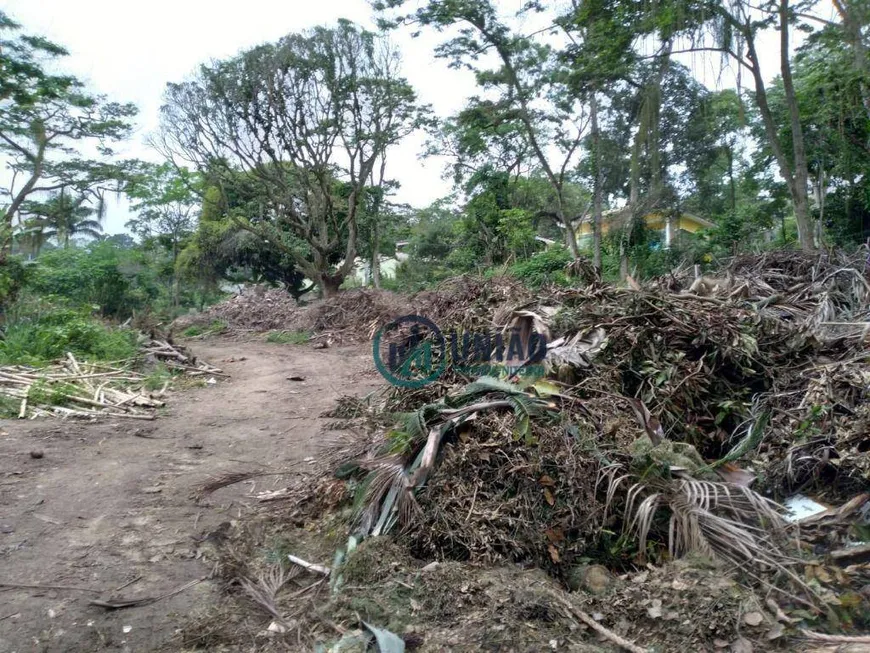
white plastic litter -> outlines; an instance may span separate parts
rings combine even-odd
[[[783,505],[787,509],[789,514],[785,516],[786,520],[794,522],[817,514],[828,510],[828,507],[817,502],[802,494],[796,494],[784,501]]]

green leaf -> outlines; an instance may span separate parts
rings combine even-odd
[[[561,388],[553,383],[543,379],[538,381],[537,381],[531,386],[540,397],[549,397],[561,394]]]

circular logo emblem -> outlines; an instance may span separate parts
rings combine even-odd
[[[429,319],[414,314],[398,318],[384,326],[376,333],[373,343],[373,354],[376,367],[388,382],[396,386],[413,389],[422,387],[436,380],[445,371],[447,360],[447,351],[445,338],[436,325]]]

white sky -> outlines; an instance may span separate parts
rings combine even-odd
[[[72,54],[64,60],[64,68],[83,79],[94,91],[108,95],[112,100],[134,102],[140,109],[137,132],[131,140],[120,148],[122,156],[160,161],[159,156],[144,144],[145,136],[156,129],[163,90],[167,82],[184,80],[199,64],[212,58],[225,58],[257,44],[278,39],[285,34],[321,24],[331,24],[342,17],[372,28],[372,12],[366,0],[247,0],[241,3],[224,0],[152,0],[148,3],[125,0],[4,0],[4,10],[30,34],[42,34],[65,46]],[[405,73],[424,103],[432,104],[438,116],[447,116],[461,108],[467,97],[477,92],[471,73],[448,68],[446,62],[434,58],[433,50],[441,38],[430,31],[415,39],[406,31],[391,36],[403,52]],[[403,184],[395,199],[420,207],[451,192],[451,184],[442,178],[445,162],[441,159],[421,160],[418,156],[425,139],[422,134],[408,138],[391,154],[387,174]],[[778,73],[777,35],[769,33],[760,45],[767,79]],[[104,230],[108,233],[119,233],[130,216],[125,201],[110,204]],[[521,5],[520,0],[508,0],[498,3],[506,12]],[[707,81],[716,82],[699,70],[701,61],[686,60]]]

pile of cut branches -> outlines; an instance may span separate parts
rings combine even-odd
[[[313,305],[308,310],[308,317],[313,331],[318,334],[327,334],[339,341],[370,340],[381,326],[399,317],[411,314],[413,310],[405,298],[392,292],[382,290],[352,289]]]
[[[192,325],[207,325],[217,321],[225,322],[231,331],[242,332],[263,332],[278,329],[305,329],[307,325],[301,325],[306,308],[299,305],[286,290],[274,288],[254,287],[247,288],[241,293],[208,308],[199,314],[179,317],[173,324],[173,330],[179,332]]]
[[[322,519],[329,507],[352,501],[348,546],[336,554],[330,583],[335,594],[359,541],[382,541],[384,533],[415,559],[490,562],[509,560],[540,568],[569,587],[590,562],[621,572],[656,575],[672,559],[689,556],[740,582],[748,594],[756,593],[756,609],[742,623],[761,625],[761,605],[770,608],[771,641],[825,627],[824,614],[861,628],[868,624],[857,593],[870,582],[870,565],[864,561],[870,491],[870,458],[866,435],[870,417],[870,358],[866,325],[870,316],[870,283],[866,250],[855,255],[782,253],[737,258],[719,275],[699,276],[687,270],[649,284],[618,288],[595,281],[586,287],[546,288],[535,295],[510,280],[460,278],[414,298],[418,313],[434,321],[442,330],[545,331],[549,344],[542,366],[494,366],[494,375],[474,380],[449,358],[439,380],[416,390],[392,387],[347,415],[356,420],[362,412],[369,432],[322,456],[334,473],[310,476],[284,493],[294,522]],[[842,507],[794,524],[778,502],[798,490]],[[661,607],[649,602],[638,608],[639,618],[661,619]],[[706,648],[721,646],[706,633],[696,634]],[[681,591],[688,583],[673,581],[672,590]]]
[[[154,418],[153,409],[164,406],[160,393],[151,393],[143,388],[144,376],[128,368],[102,363],[81,363],[69,352],[66,359],[54,365],[41,368],[34,368],[22,366],[7,366],[0,368],[0,395],[7,401],[19,402],[18,418],[33,418],[52,415],[67,417],[88,417],[107,416],[149,420]]]
[[[222,370],[196,358],[186,347],[165,340],[151,337],[140,341],[140,353],[144,358],[146,363],[152,363],[159,362],[171,370],[179,371],[189,376],[194,377],[208,375],[227,376]]]
[[[585,288],[550,288],[531,301],[520,291],[510,305],[511,290],[500,281],[453,280],[459,294],[453,299],[430,293],[425,299],[441,329],[504,328],[523,318],[544,326],[554,345],[574,347],[574,352],[548,350],[545,378],[530,378],[506,368],[500,379],[481,379],[470,384],[450,366],[436,384],[414,391],[389,389],[383,408],[409,411],[393,428],[370,443],[367,456],[354,449],[352,457],[359,468],[357,537],[384,533],[397,523],[411,551],[424,558],[531,561],[561,578],[577,561],[590,558],[622,568],[636,559],[699,552],[741,567],[755,579],[775,577],[814,610],[821,605],[818,589],[810,589],[794,568],[794,534],[783,519],[783,510],[764,495],[782,498],[798,487],[837,502],[870,489],[870,467],[862,435],[870,418],[870,358],[863,324],[870,310],[870,292],[863,257],[809,259],[801,253],[734,260],[723,285],[672,290],[660,283],[624,289],[596,283]],[[471,411],[475,419],[454,423],[444,417],[473,390],[483,406],[516,395],[549,407],[530,415],[498,408]],[[831,332],[829,321],[852,324]]]
[[[162,387],[149,389],[149,376],[136,370],[161,365],[169,372],[189,377],[216,376],[227,376],[222,370],[196,358],[185,348],[167,341],[142,335],[139,340],[140,352],[138,357],[129,360],[110,362],[92,362],[80,361],[68,351],[65,358],[45,367],[33,367],[18,365],[0,367],[0,400],[7,415],[21,419],[51,416],[92,418],[97,417],[112,417],[151,420],[155,418],[155,410],[165,405],[163,398],[172,383],[171,377],[162,380]]]

